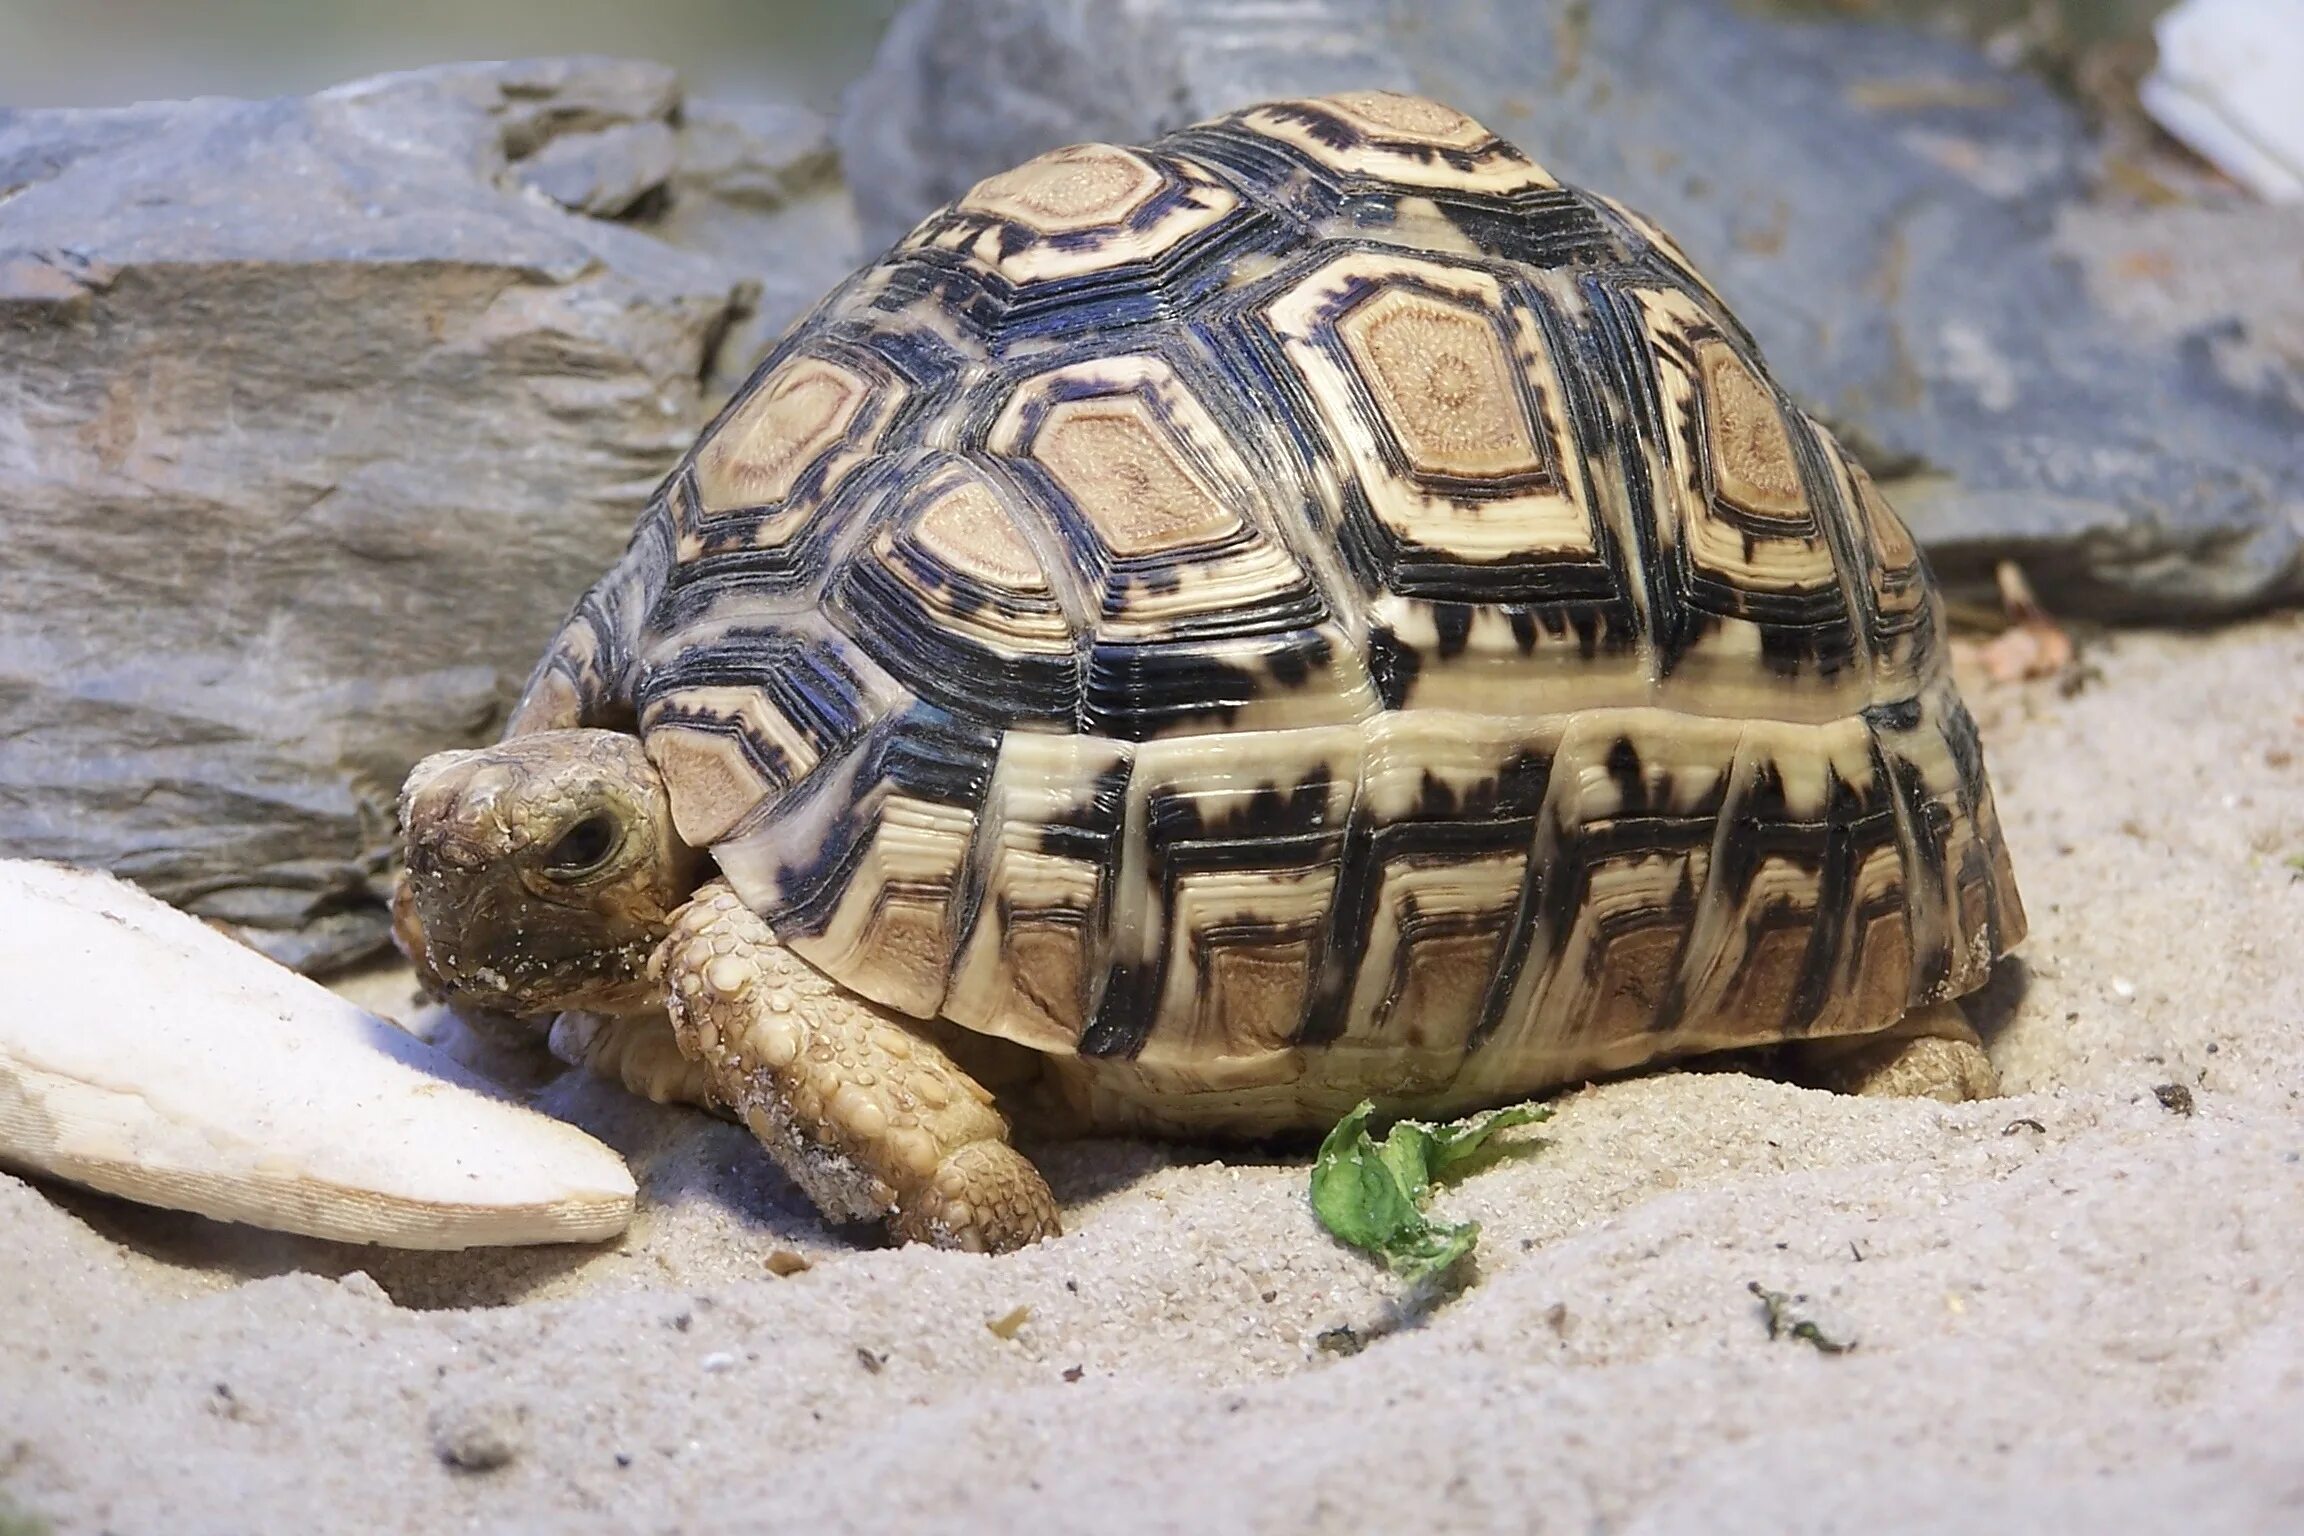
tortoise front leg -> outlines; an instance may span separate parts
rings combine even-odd
[[[1060,1232],[1055,1202],[1038,1171],[1007,1143],[1008,1123],[991,1105],[991,1096],[901,1015],[847,991],[786,948],[724,883],[705,885],[677,917],[651,968],[662,980],[680,1047],[709,1072],[714,1096],[733,1109],[820,1210],[833,1219],[885,1218],[897,1237],[944,1247],[1003,1252]]]

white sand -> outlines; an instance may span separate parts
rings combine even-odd
[[[866,1248],[818,1225],[740,1132],[560,1077],[539,1098],[629,1153],[642,1177],[642,1218],[612,1250],[397,1255],[252,1232],[0,1177],[0,1491],[60,1531],[675,1530],[1507,1531],[2304,1530],[2304,880],[2282,862],[2304,851],[2304,623],[2291,616],[2205,638],[2123,635],[2087,651],[2103,678],[2070,699],[2046,682],[1974,692],[2032,925],[2029,988],[1992,1044],[2013,1097],[1965,1107],[1846,1100],[1725,1073],[1658,1075],[1568,1094],[1534,1150],[1444,1195],[1442,1213],[1484,1222],[1478,1282],[1419,1323],[1387,1334],[1395,1287],[1313,1226],[1301,1160],[1259,1162],[1125,1142],[1045,1149],[1071,1235],[1007,1260]],[[1806,1313],[1854,1353],[1767,1338],[1748,1281],[1807,1295]],[[1315,1343],[1338,1325],[1382,1335],[1348,1358]],[[791,1279],[764,1270],[778,1247],[814,1260]],[[2188,1086],[2197,1112],[2164,1109],[2154,1087]],[[1013,1340],[985,1323],[1029,1306]]]

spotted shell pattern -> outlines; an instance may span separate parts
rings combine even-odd
[[[982,182],[841,287],[788,335],[664,486],[619,565],[584,599],[537,675],[514,726],[636,723],[672,790],[678,826],[801,956],[875,1001],[1030,1046],[1155,1122],[1261,1128],[1331,1112],[1365,1093],[1444,1108],[1699,1049],[1877,1030],[1917,1004],[1969,992],[2025,926],[1970,720],[1950,681],[1938,604],[1912,538],[1854,460],[1773,385],[1749,336],[1666,236],[1617,203],[1565,186],[1466,115],[1425,99],[1369,91],[1247,109],[1143,147],[1067,147]]]

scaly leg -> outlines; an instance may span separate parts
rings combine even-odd
[[[709,1070],[714,1097],[732,1108],[822,1211],[835,1219],[886,1218],[897,1237],[944,1247],[1003,1252],[1060,1232],[1057,1207],[1038,1171],[1007,1143],[1008,1125],[983,1089],[901,1015],[843,989],[792,952],[721,882],[705,885],[677,918],[655,959],[681,1049]]]

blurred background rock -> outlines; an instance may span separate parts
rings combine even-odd
[[[0,0],[0,103],[12,106],[95,106],[213,94],[261,97],[307,93],[355,77],[452,61],[577,54],[618,55],[670,63],[699,92],[789,99],[824,111],[836,106],[839,89],[859,72],[900,0],[398,0],[388,6],[323,0]]]
[[[381,946],[398,782],[417,755],[489,738],[559,616],[620,547],[649,488],[787,322],[860,259],[976,178],[1064,141],[1141,138],[1252,99],[1375,84],[1423,90],[1475,112],[1563,177],[1640,206],[1677,237],[1758,336],[1778,379],[1870,462],[1952,583],[1988,599],[1996,569],[2017,560],[2052,614],[2197,624],[2296,600],[2304,577],[2304,211],[2257,202],[2154,130],[2137,108],[2156,0],[943,0],[320,4],[273,0],[0,0],[0,852],[106,865],[313,971],[339,967]]]

